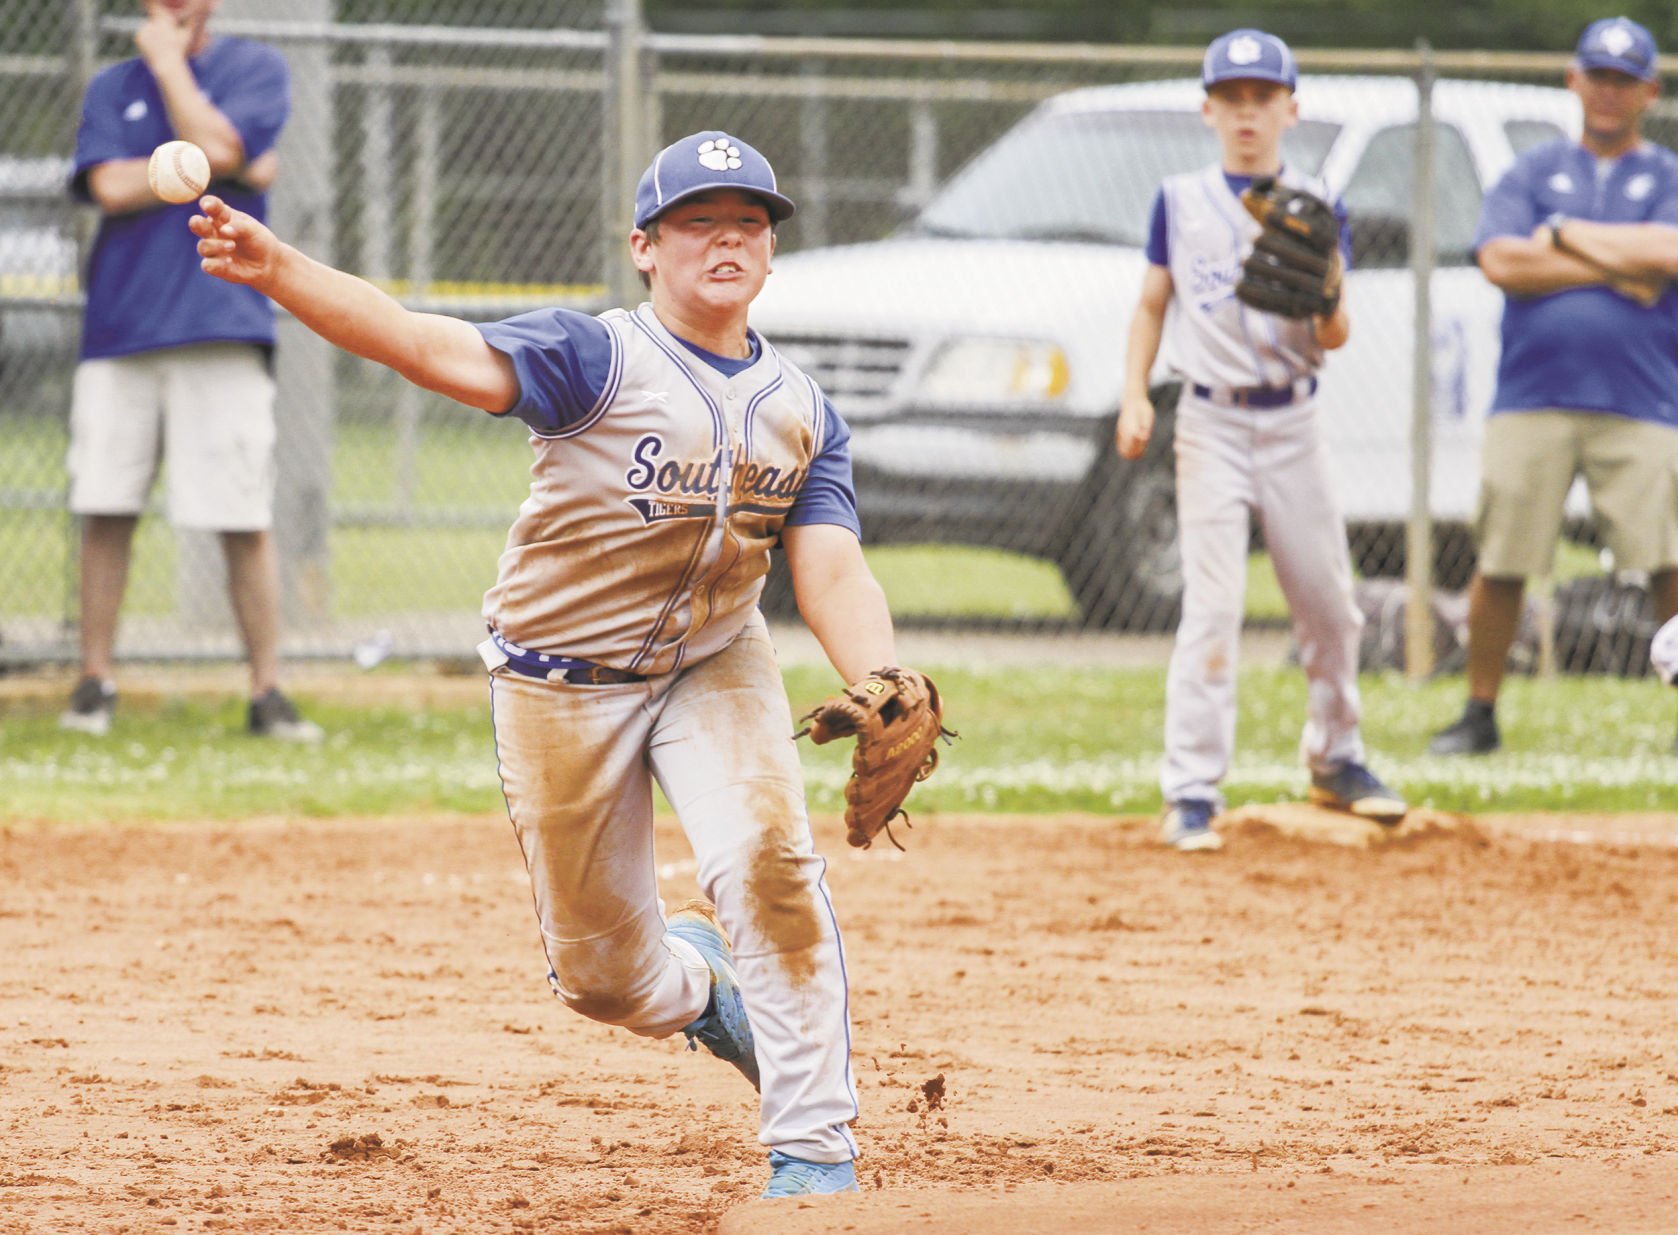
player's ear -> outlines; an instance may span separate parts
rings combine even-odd
[[[655,264],[652,249],[652,238],[645,230],[637,228],[631,231],[628,241],[632,259],[637,270],[643,273],[651,273]]]

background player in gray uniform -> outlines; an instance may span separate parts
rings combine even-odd
[[[407,310],[369,284],[313,261],[212,197],[192,221],[206,272],[260,289],[325,338],[468,406],[522,419],[533,433],[533,478],[485,603],[496,748],[510,815],[528,866],[552,985],[562,1001],[588,1017],[654,1038],[681,1032],[737,1066],[762,1092],[760,1140],[771,1148],[768,1196],[856,1190],[847,988],[839,934],[809,827],[785,688],[757,604],[773,544],[780,538],[804,618],[847,683],[897,661],[888,606],[860,551],[845,427],[814,383],[748,327],[748,309],[769,272],[776,223],[794,212],[763,155],[729,134],[703,131],[659,153],[639,183],[630,251],[651,289],[650,304],[597,317],[550,309],[483,326]],[[708,898],[666,917],[658,894],[652,843],[654,782],[673,805],[698,859],[698,882]]]
[[[1148,383],[1170,317],[1170,354],[1185,380],[1175,427],[1177,502],[1185,583],[1182,615],[1167,678],[1163,839],[1180,850],[1212,850],[1222,844],[1211,823],[1223,804],[1218,786],[1228,770],[1234,742],[1237,674],[1250,520],[1256,513],[1293,618],[1300,659],[1311,687],[1301,749],[1310,770],[1312,801],[1388,824],[1402,818],[1407,805],[1364,765],[1356,669],[1361,618],[1353,601],[1347,539],[1316,424],[1315,375],[1325,351],[1343,345],[1350,330],[1343,301],[1330,315],[1294,320],[1255,311],[1236,300],[1235,287],[1258,228],[1238,199],[1256,176],[1271,175],[1325,197],[1326,191],[1282,164],[1281,139],[1297,118],[1295,60],[1280,38],[1245,28],[1215,39],[1204,56],[1204,118],[1220,140],[1221,164],[1167,179],[1155,201],[1144,283],[1128,342],[1126,391],[1116,431],[1117,452],[1126,460],[1141,457],[1155,425]]]

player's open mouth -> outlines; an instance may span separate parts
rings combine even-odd
[[[743,268],[734,262],[725,262],[711,269],[711,274],[718,276],[730,276],[744,273]]]

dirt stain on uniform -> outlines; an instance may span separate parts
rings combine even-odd
[[[816,975],[818,949],[823,939],[822,921],[805,870],[809,859],[785,832],[770,828],[749,853],[744,886],[745,907],[795,987],[807,986]],[[779,795],[766,788],[760,794],[758,810],[785,811]],[[757,818],[775,818],[755,813]]]

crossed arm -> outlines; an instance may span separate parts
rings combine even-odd
[[[278,171],[278,156],[273,149],[248,162],[239,130],[201,89],[189,65],[192,33],[160,7],[152,12],[135,36],[136,47],[157,83],[175,136],[198,145],[206,154],[213,179],[237,177],[256,191],[270,188]],[[146,158],[116,159],[90,169],[86,186],[102,212],[118,216],[158,205],[149,187]]]
[[[1481,247],[1477,260],[1490,282],[1514,296],[1539,296],[1578,287],[1607,286],[1647,306],[1659,298],[1667,282],[1678,277],[1678,228],[1658,223],[1610,223],[1568,218],[1558,230],[1547,223],[1539,225],[1529,237],[1497,237]]]

